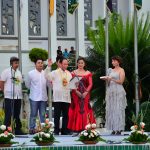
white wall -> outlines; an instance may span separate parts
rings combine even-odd
[[[129,14],[129,7],[130,9],[129,5],[130,7],[129,2],[131,0],[118,0],[118,14],[119,12],[122,16],[122,18],[126,19],[126,18]]]

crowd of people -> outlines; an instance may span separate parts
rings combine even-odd
[[[59,45],[57,52],[57,56],[56,60],[58,69],[51,71],[51,67],[53,63],[51,59],[48,60],[47,68],[43,71],[43,60],[39,57],[35,62],[35,68],[29,72],[26,78],[25,83],[26,87],[30,90],[29,96],[30,110],[29,133],[32,134],[36,133],[36,119],[38,115],[41,123],[45,121],[45,117],[47,101],[47,87],[52,88],[53,94],[54,118],[54,134],[57,135],[61,134],[66,135],[70,134],[73,132],[77,134],[85,129],[85,127],[89,122],[90,117],[90,123],[94,123],[96,122],[92,108],[90,104],[90,95],[92,88],[93,84],[92,77],[92,73],[86,69],[86,62],[83,57],[79,57],[77,61],[77,68],[71,72],[67,70],[68,66],[68,62],[67,58],[61,55],[68,56],[61,52],[61,48]],[[107,76],[101,79],[106,80],[107,84],[106,101],[106,123],[105,125],[108,130],[113,130],[112,134],[120,134],[124,130],[125,124],[125,118],[126,98],[126,94],[122,85],[125,78],[125,74],[124,70],[120,66],[121,62],[121,58],[117,56],[112,57],[112,62],[113,68],[109,68]],[[9,126],[13,124],[11,123],[15,123],[15,134],[23,134],[21,128],[22,127],[20,119],[20,115],[22,94],[21,85],[22,81],[22,77],[21,73],[18,68],[19,66],[19,59],[16,57],[10,57],[10,67],[4,70],[1,75],[0,82],[0,87],[4,92],[4,106],[5,116],[4,125]],[[75,84],[75,88],[71,89],[69,85],[75,77],[79,80]],[[62,113],[62,126],[60,130],[60,119]],[[72,46],[72,50],[74,53],[74,49]]]
[[[77,52],[75,51],[73,46],[70,47],[70,49],[69,53],[67,48],[64,49],[64,51],[62,51],[61,46],[58,46],[57,55],[57,57],[62,57],[62,56],[67,59],[72,55],[73,55]]]

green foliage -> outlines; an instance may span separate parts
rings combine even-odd
[[[0,98],[3,98],[4,96],[3,90],[2,92],[0,89]]]
[[[4,110],[2,109],[0,109],[0,124],[1,126],[4,122]]]
[[[133,125],[140,125],[140,122],[143,122],[143,118],[144,118],[142,110],[138,115],[137,117],[134,113],[132,116],[132,122],[135,124]],[[140,127],[141,126],[139,126],[139,127]]]
[[[126,78],[124,83],[124,87],[126,91],[127,95],[127,100],[128,106],[126,110],[126,129],[129,129],[132,124],[131,120],[128,119],[131,118],[131,112],[135,111],[135,105],[133,102],[135,95],[134,91],[135,87],[134,61],[134,26],[133,19],[129,18],[125,21],[123,21],[122,17],[116,14],[112,14],[109,19],[109,52],[110,58],[114,55],[119,55],[122,57],[123,61],[122,67],[124,68],[126,74]],[[93,88],[92,95],[91,99],[94,100],[94,109],[97,116],[105,116],[105,82],[99,79],[99,77],[105,75],[105,29],[104,22],[100,17],[96,22],[96,27],[95,29],[88,27],[88,38],[91,42],[93,44],[93,48],[88,50],[87,65],[90,71],[94,72],[93,79]],[[137,30],[138,28],[138,52],[139,74],[139,78],[143,80],[141,80],[143,97],[142,98],[143,101],[148,99],[150,86],[150,78],[145,78],[145,76],[150,74],[149,69],[150,71],[150,17],[149,12],[146,17],[142,16],[139,20]],[[111,58],[109,66],[111,66]]]
[[[143,116],[144,114],[143,118],[143,122],[145,122],[145,131],[150,131],[150,102],[148,101],[147,101],[143,103],[142,102],[141,109],[143,112]]]
[[[41,59],[44,61],[46,61],[48,58],[48,52],[45,50],[41,48],[35,48],[31,49],[31,51],[29,53],[29,57],[32,62],[36,62],[36,60],[40,58]]]
[[[24,133],[28,133],[28,129],[29,131],[28,127],[28,123],[27,119],[21,119],[22,127],[23,134]]]
[[[137,133],[139,132],[137,131],[132,133],[131,134],[126,140],[135,144],[148,142],[149,138],[148,140],[148,135],[146,134]]]

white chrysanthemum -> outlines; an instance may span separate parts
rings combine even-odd
[[[87,130],[91,128],[91,124],[89,124],[85,126],[86,131]]]
[[[83,135],[84,133],[84,131],[83,131],[79,134]]]
[[[4,134],[4,137],[8,137],[8,135]]]
[[[41,123],[41,126],[44,127],[45,125],[45,123]]]
[[[97,135],[97,132],[93,130],[92,133],[95,135]]]
[[[42,138],[39,138],[39,141],[42,141]]]
[[[141,127],[142,126],[145,126],[145,123],[144,122],[140,122]]]
[[[146,132],[142,133],[147,136],[148,136],[148,133],[144,133]]]
[[[45,137],[50,138],[50,134],[46,133],[45,136]]]
[[[89,134],[86,132],[85,131],[83,135],[86,136]]]
[[[99,136],[100,134],[100,133],[97,129],[96,132]]]
[[[89,138],[91,138],[91,135],[89,135]]]
[[[35,133],[34,136],[39,136],[39,133]]]
[[[1,137],[4,137],[5,134],[3,133],[1,133]]]
[[[96,124],[94,122],[92,125],[92,128],[96,129],[94,128],[96,128]]]
[[[0,128],[2,130],[6,130],[6,126],[5,125],[1,125]]]
[[[130,133],[134,133],[135,131],[136,130],[132,130]],[[132,134],[128,134],[130,135]]]
[[[92,133],[90,133],[91,137],[94,137],[94,134]]]
[[[54,127],[54,123],[50,121],[49,124],[52,126],[50,127]]]
[[[41,136],[45,134],[44,132],[39,132],[39,136],[40,134]]]
[[[134,131],[136,130],[134,126],[130,126],[132,127],[130,128],[133,132]]]
[[[137,131],[137,133],[142,134],[143,134],[142,131]]]

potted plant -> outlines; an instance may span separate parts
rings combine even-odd
[[[13,144],[18,143],[16,142],[11,141],[11,139],[13,139],[15,137],[12,133],[12,128],[11,127],[7,127],[7,129],[5,125],[1,125],[0,128],[0,147],[9,147]]]
[[[35,142],[37,145],[41,146],[50,145],[54,143],[55,141],[55,140],[52,129],[54,125],[54,123],[49,121],[49,119],[47,119],[46,118],[45,123],[40,123],[39,121],[37,128],[37,133],[36,133],[31,141]]]
[[[92,124],[90,123],[86,125],[85,130],[80,133],[79,138],[77,141],[80,141],[84,143],[85,144],[95,144],[99,142],[100,141],[106,142],[105,141],[105,140],[100,137],[100,133],[97,129],[96,131],[96,124],[94,123]]]

